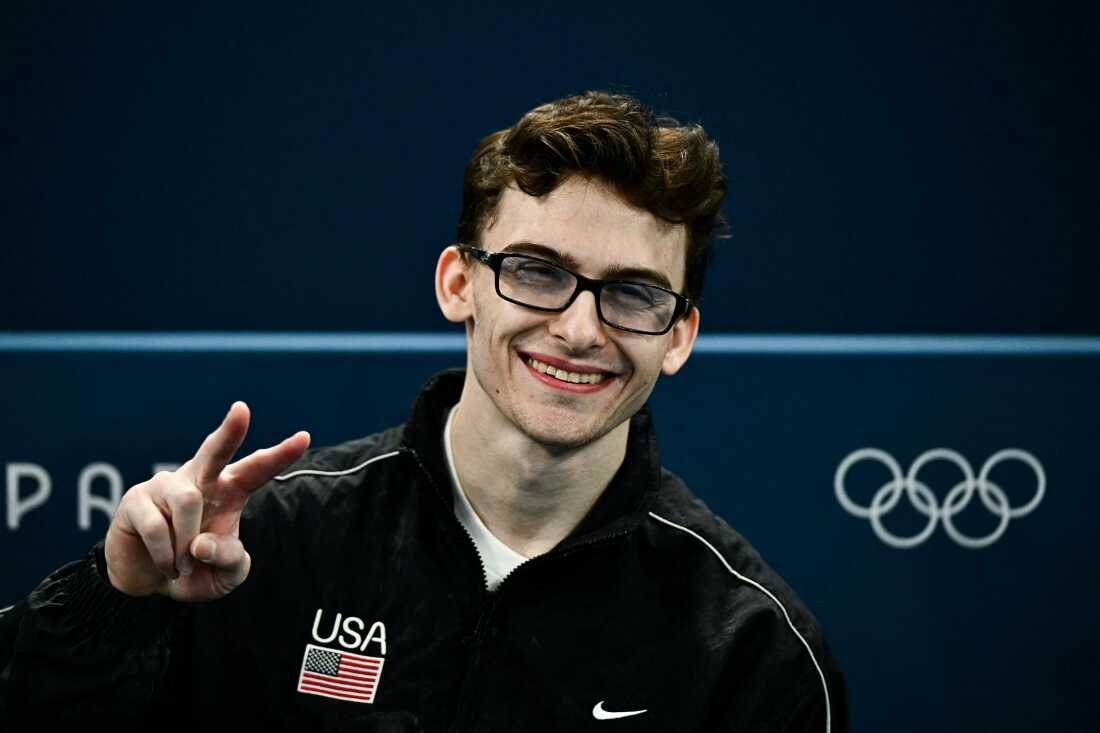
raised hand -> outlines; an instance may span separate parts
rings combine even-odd
[[[107,532],[105,552],[110,583],[119,591],[135,596],[160,594],[185,602],[207,601],[225,596],[246,580],[252,560],[239,539],[239,517],[250,495],[303,455],[310,443],[310,435],[302,430],[278,444],[228,464],[245,438],[251,416],[244,402],[235,402],[218,428],[206,438],[194,456],[174,472],[162,472],[126,492]]]

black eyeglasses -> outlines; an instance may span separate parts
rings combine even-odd
[[[650,335],[665,334],[680,316],[688,312],[692,302],[678,293],[655,285],[626,281],[590,279],[552,262],[528,255],[487,251],[460,243],[455,245],[494,270],[496,293],[506,301],[543,311],[560,312],[566,310],[583,291],[591,291],[594,295],[600,320],[611,327],[628,332]]]

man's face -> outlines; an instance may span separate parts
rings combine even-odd
[[[660,372],[674,373],[688,356],[697,328],[697,311],[661,336],[635,334],[613,328],[599,321],[593,292],[582,292],[564,313],[549,313],[506,302],[495,293],[493,270],[469,259],[474,327],[468,343],[470,365],[480,389],[502,415],[533,440],[549,446],[579,447],[603,436],[637,412],[651,393]],[[617,193],[599,182],[575,175],[545,197],[535,198],[511,187],[502,194],[494,220],[482,234],[482,249],[525,253],[556,262],[591,278],[637,280],[683,291],[686,232],[684,225],[671,225],[625,203]],[[604,377],[599,383],[569,383],[544,373],[548,364],[581,374],[598,370]]]

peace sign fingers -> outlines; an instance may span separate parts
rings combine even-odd
[[[250,423],[250,410],[244,402],[238,401],[233,403],[219,427],[207,436],[193,458],[179,470],[189,475],[198,487],[217,486],[220,474],[244,441]]]
[[[249,495],[303,455],[310,443],[310,435],[302,430],[274,446],[257,451],[233,464],[228,464],[242,443],[249,428],[250,412],[244,402],[234,402],[219,427],[207,436],[194,456],[175,472],[163,471],[126,492],[109,528],[104,549],[109,580],[116,589],[137,597],[159,592],[184,601],[211,600],[231,592],[247,576],[251,561],[237,537],[240,516]]]

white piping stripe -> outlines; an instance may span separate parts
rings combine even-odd
[[[822,670],[815,657],[809,644],[794,625],[786,609],[776,596],[759,583],[735,571],[719,551],[712,544],[695,532],[689,529],[664,518],[650,511],[649,515],[660,522],[686,533],[700,541],[714,553],[731,574],[761,591],[774,601],[783,613],[788,625],[805,647],[820,677],[825,694],[826,712],[826,733],[831,733],[831,708],[827,684]]]
[[[284,475],[276,476],[275,480],[280,481],[284,481],[299,475],[309,475],[340,476],[354,473],[364,468],[374,462],[400,454],[399,450],[394,451],[371,458],[352,468],[340,471],[327,471],[308,469],[302,469]]]

